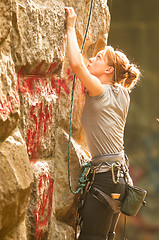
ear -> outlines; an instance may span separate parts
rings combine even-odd
[[[107,67],[107,69],[105,71],[106,74],[110,74],[113,73],[114,69],[114,67],[111,66]]]

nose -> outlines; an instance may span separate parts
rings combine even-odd
[[[94,59],[95,58],[89,58],[89,62],[92,63]]]

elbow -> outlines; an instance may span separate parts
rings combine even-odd
[[[80,68],[81,70],[82,64],[83,63],[77,62],[72,62],[71,64],[70,62],[70,66],[72,70],[72,71],[76,73]]]
[[[69,62],[70,62],[71,69],[75,72],[82,68],[84,64],[83,61],[82,56],[81,55],[77,56],[79,55],[76,56],[75,54],[75,56],[72,60],[71,58]]]

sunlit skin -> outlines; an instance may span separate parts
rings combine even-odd
[[[114,68],[108,65],[105,60],[104,57],[105,51],[103,50],[99,52],[98,52],[96,56],[91,58],[90,57],[87,66],[87,68],[91,74],[95,76],[99,79],[102,84],[109,84],[113,85],[113,76]]]
[[[87,67],[84,63],[83,57],[81,53],[80,55],[80,50],[78,44],[76,35],[75,28],[76,15],[73,8],[68,7],[64,7],[67,13],[67,52],[69,61],[71,68],[76,75],[77,77],[85,87],[87,90],[90,96],[96,96],[102,94],[104,90],[103,84],[108,84],[113,85],[114,73],[114,68],[108,65],[106,61],[104,61],[104,56],[105,50],[99,52],[96,56],[97,57],[90,58]]]

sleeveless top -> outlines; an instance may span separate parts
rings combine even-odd
[[[128,112],[130,101],[129,92],[123,87],[121,85],[113,86],[107,84],[103,84],[104,88],[104,92],[100,95],[91,97],[86,91],[85,96],[86,94],[85,102],[82,113],[81,117],[81,121],[85,134],[88,147],[92,157],[99,156],[99,155],[116,153],[121,152],[124,148],[123,143],[124,145],[124,129]]]

